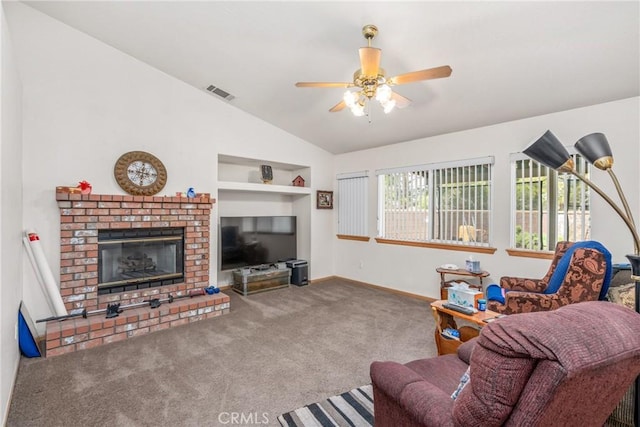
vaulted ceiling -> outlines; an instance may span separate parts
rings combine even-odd
[[[214,97],[329,151],[340,153],[406,141],[640,95],[640,15],[638,2],[593,1],[515,2],[452,1],[444,2],[352,2],[136,1],[48,1],[25,3],[136,58],[199,89],[214,85],[236,97],[231,102]],[[380,31],[371,44],[383,50],[381,64],[388,76],[450,64],[452,77],[395,86],[396,93],[413,100],[410,106],[385,114],[379,106],[372,104],[370,118],[353,116],[348,109],[334,114],[327,110],[341,100],[345,88],[295,88],[296,81],[324,81],[349,82],[359,65],[358,48],[367,45],[360,31],[365,24],[375,24]]]

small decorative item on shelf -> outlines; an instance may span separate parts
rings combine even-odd
[[[187,195],[188,198],[195,198],[196,196],[196,192],[193,187],[190,187],[187,191],[186,195]]]
[[[209,287],[204,288],[205,292],[210,295],[216,294],[220,292],[220,289],[217,287],[213,285],[207,286]]]
[[[317,190],[317,209],[333,209],[333,191],[327,191]]]
[[[269,184],[272,182],[273,178],[273,174],[272,167],[269,165],[262,165],[260,166],[261,170],[261,178],[264,184]]]
[[[292,182],[293,186],[300,187],[304,187],[305,185],[305,181],[299,174]]]
[[[91,194],[92,188],[91,184],[85,180],[84,180],[80,182],[79,183],[77,188],[81,189],[80,190],[81,194]]]

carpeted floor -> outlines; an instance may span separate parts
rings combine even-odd
[[[306,287],[293,287],[242,297],[228,290],[231,300],[231,314],[105,346],[49,359],[22,359],[8,417],[8,426],[220,426],[259,425],[278,426],[277,416],[303,406],[369,383],[369,364],[374,360],[392,360],[404,362],[437,354],[433,340],[434,321],[427,303],[335,279]]]

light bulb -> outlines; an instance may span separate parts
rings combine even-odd
[[[355,105],[358,99],[358,95],[354,92],[346,91],[343,96],[343,99],[346,105],[351,108]]]
[[[394,108],[396,104],[396,101],[394,100],[390,100],[383,104],[382,104],[384,111],[387,114],[391,112]]]
[[[391,99],[392,91],[391,89],[388,85],[385,84],[378,87],[376,93],[376,100],[383,104]]]
[[[364,109],[364,105],[357,103],[350,107],[351,111],[354,115],[355,116],[360,117],[364,115],[365,114]]]

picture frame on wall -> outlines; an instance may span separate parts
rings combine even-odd
[[[317,190],[317,209],[333,209],[333,191],[329,191]]]

